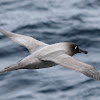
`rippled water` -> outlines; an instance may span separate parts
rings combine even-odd
[[[93,65],[98,69],[100,69],[99,67],[100,63],[100,1],[98,0],[0,0],[0,28],[17,33],[26,35],[31,36],[37,39],[47,43],[50,44],[65,41],[71,41],[76,43],[82,48],[88,51],[89,53],[88,55],[78,54],[74,56],[76,58],[83,62],[88,63]],[[61,66],[56,66],[54,67],[45,69],[31,70],[22,70],[14,71],[9,73],[1,74],[0,77],[0,100],[95,100],[100,100],[100,82],[98,81],[93,80],[79,73],[74,72],[67,69]],[[23,58],[29,54],[26,48],[20,46],[6,37],[0,33],[0,69],[15,63],[22,58]]]

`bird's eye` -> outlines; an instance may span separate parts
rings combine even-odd
[[[75,50],[76,49],[79,47],[75,46]]]

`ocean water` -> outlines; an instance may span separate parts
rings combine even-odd
[[[59,42],[69,42],[69,41],[77,43],[79,46],[81,48],[88,51],[88,55],[80,54],[75,55],[74,58],[75,58],[81,61],[92,65],[99,70],[100,70],[100,1],[98,0],[0,0],[0,28],[3,29],[17,33],[34,37],[35,38],[46,43],[51,44]],[[54,67],[42,69],[27,70],[23,70],[13,71],[8,73],[0,74],[0,100],[100,100],[100,82],[89,78],[81,74],[67,69],[59,65]],[[13,64],[30,54],[29,53],[28,50],[9,39],[5,36],[0,33],[0,69],[4,69],[3,68]]]

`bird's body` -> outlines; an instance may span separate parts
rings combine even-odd
[[[69,43],[65,42],[62,43],[57,43],[52,45],[48,45],[34,52],[30,55],[19,61],[16,65],[17,66],[19,67],[17,68],[26,69],[33,69],[46,68],[51,67],[56,65],[58,65],[53,62],[49,61],[42,61],[37,58],[44,56],[53,52],[55,52],[59,50],[63,50],[67,53],[68,51],[68,54],[72,56],[73,55],[70,51],[68,47],[67,49],[65,45],[69,45]]]
[[[70,69],[81,73],[87,76],[97,80],[100,80],[100,73],[92,66],[81,62],[77,60],[70,56],[73,56],[74,54],[83,52],[83,53],[87,54],[87,51],[82,50],[74,43],[70,42],[66,42],[58,43],[50,45],[47,44],[37,40],[31,37],[18,34],[13,33],[11,32],[5,31],[0,29],[0,32],[7,36],[14,41],[21,45],[25,47],[29,50],[30,54],[30,55],[22,59],[15,64],[5,68],[2,70],[0,72],[1,73],[7,72],[15,70],[24,69],[33,69],[46,68],[51,67],[57,65],[58,65],[58,64]]]
[[[51,67],[56,65],[58,65],[53,62],[49,61],[42,61],[37,58],[39,58],[51,53],[54,52],[62,50],[64,50],[68,55],[72,56],[75,54],[71,53],[71,52],[69,48],[66,47],[71,43],[69,42],[63,42],[61,43],[57,43],[52,45],[48,45],[34,52],[30,55],[26,57],[19,62],[20,65],[24,65],[24,68],[27,69],[33,69],[46,68]]]

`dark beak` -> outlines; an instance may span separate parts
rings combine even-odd
[[[79,48],[79,53],[82,53],[87,54],[88,52],[83,50]]]

